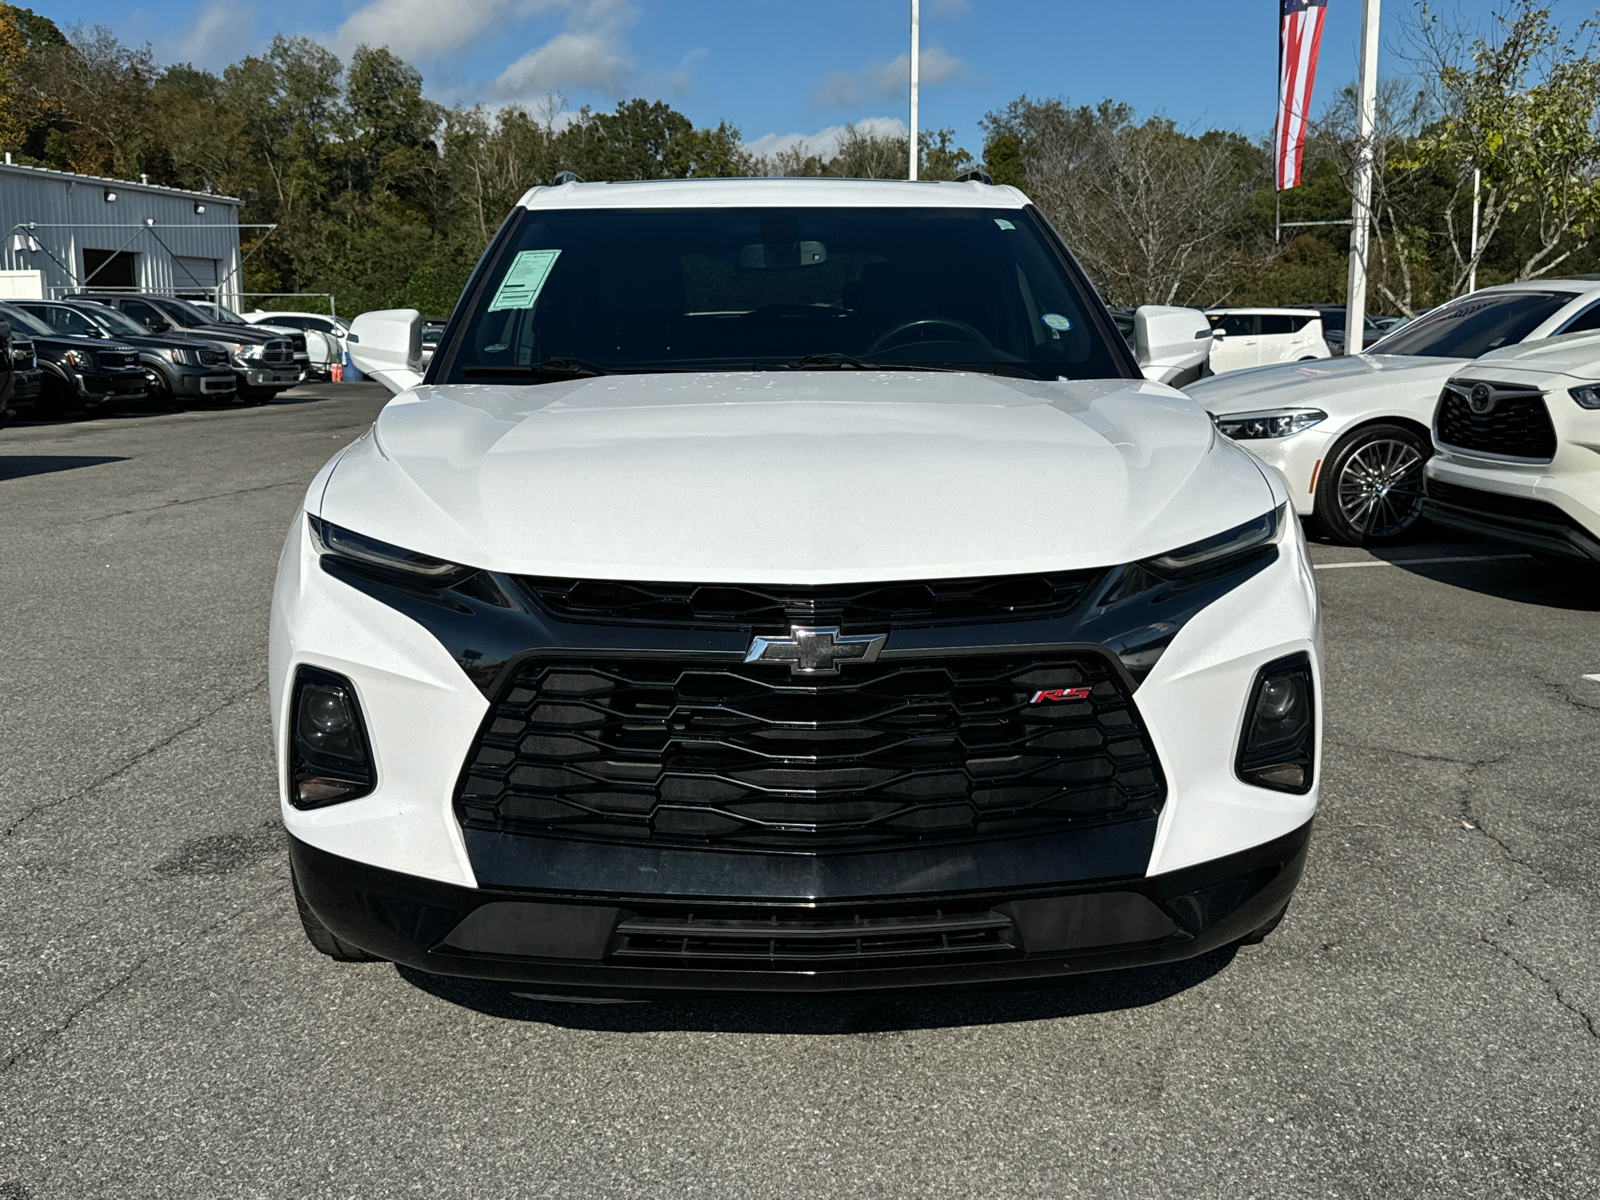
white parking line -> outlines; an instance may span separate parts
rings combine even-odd
[[[1398,566],[1493,561],[1528,558],[1527,554],[1508,554],[1504,555],[1417,558],[1391,561],[1385,560],[1366,560],[1360,561],[1314,564],[1314,570],[1377,567],[1393,567]]]
[[[1600,682],[1600,674],[1586,674],[1582,676],[1582,678],[1589,681]]]

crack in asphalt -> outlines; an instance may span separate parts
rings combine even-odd
[[[1539,973],[1508,949],[1486,933],[1480,933],[1480,940],[1501,954],[1533,979],[1547,987],[1559,1005],[1580,1019],[1591,1038],[1600,1041],[1600,1031],[1593,1016],[1564,996],[1559,985],[1553,980]]]
[[[270,484],[237,489],[221,493],[183,499],[171,500],[147,507],[113,511],[82,519],[84,523],[90,523],[124,515],[132,515],[155,512],[171,507],[182,506],[219,499],[288,487],[304,487],[303,483],[297,479]]]
[[[0,1065],[0,1075],[7,1073],[23,1060],[65,1035],[84,1014],[124,987],[158,955],[150,954],[139,958],[123,973],[71,1010],[61,1023],[10,1054]],[[265,905],[251,902],[191,933],[186,934],[182,940],[184,944],[204,938],[221,927]],[[288,891],[288,884],[281,883],[262,894],[261,901]]]
[[[23,825],[42,813],[83,798],[116,779],[146,759],[170,745],[181,737],[199,728],[223,710],[252,696],[266,686],[267,681],[264,677],[243,691],[232,696],[202,714],[194,720],[142,750],[106,774],[68,795],[29,806],[0,831],[0,840],[9,839]]]

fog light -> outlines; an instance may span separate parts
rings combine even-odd
[[[302,666],[296,670],[290,725],[290,801],[297,808],[312,808],[365,796],[373,790],[375,780],[367,739],[353,685],[343,677],[314,667]]]
[[[1311,790],[1315,743],[1314,691],[1309,656],[1303,652],[1268,664],[1257,673],[1235,767],[1240,780],[1266,788],[1300,794]]]

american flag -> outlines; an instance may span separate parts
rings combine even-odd
[[[1327,0],[1281,0],[1279,98],[1274,140],[1276,187],[1281,190],[1300,186],[1306,118],[1309,108],[1321,34]]]

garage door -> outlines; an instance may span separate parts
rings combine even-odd
[[[175,290],[182,291],[202,289],[214,289],[218,282],[218,259],[174,256],[173,282]]]

